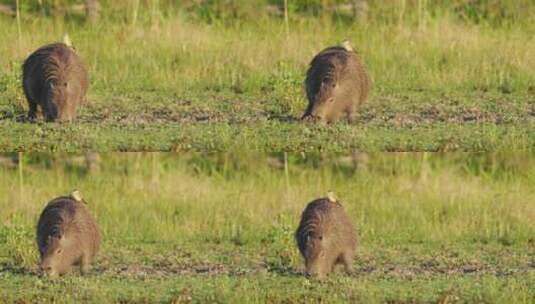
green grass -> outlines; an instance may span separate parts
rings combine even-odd
[[[0,137],[0,150],[6,151],[155,150],[192,150],[196,151],[242,149],[272,151],[289,150],[344,151],[351,147],[369,150],[491,151],[516,149],[531,150],[535,145],[534,73],[535,61],[531,55],[535,45],[533,22],[515,23],[499,26],[463,22],[445,13],[430,17],[425,24],[386,22],[378,17],[365,24],[302,16],[292,17],[289,35],[281,19],[263,16],[255,19],[203,21],[191,13],[170,11],[156,21],[144,17],[134,26],[126,19],[107,17],[95,26],[84,25],[77,19],[57,20],[30,12],[22,16],[22,33],[19,38],[15,20],[0,15],[0,33],[8,43],[0,45]],[[20,122],[28,109],[20,84],[20,64],[28,54],[41,45],[58,39],[67,31],[89,68],[91,81],[88,105],[81,110],[78,120],[70,125]],[[354,125],[344,123],[323,127],[300,123],[298,119],[306,105],[302,84],[307,65],[315,53],[346,38],[351,39],[368,66],[374,83],[371,96]]]
[[[72,154],[24,154],[22,172],[16,168],[0,167],[0,245],[0,302],[222,302],[281,302],[290,303],[313,302],[363,302],[418,303],[439,302],[532,303],[535,297],[532,287],[535,283],[535,192],[535,158],[528,154],[373,154],[354,172],[344,155],[289,155],[287,175],[280,154],[230,153],[222,154],[103,154],[100,172],[88,172]],[[74,188],[81,190],[103,231],[103,246],[91,273],[87,276],[71,275],[54,281],[36,276],[37,253],[34,242],[34,231],[37,217],[47,201]],[[307,279],[301,275],[303,264],[293,240],[300,213],[308,201],[325,194],[328,189],[335,190],[358,229],[359,241],[354,273],[350,277],[338,272],[322,282]]]

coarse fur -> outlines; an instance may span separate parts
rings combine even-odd
[[[307,72],[305,83],[308,106],[302,118],[305,119],[316,119],[322,122],[331,123],[336,121],[345,115],[350,122],[355,121],[355,111],[367,100],[371,83],[365,67],[359,56],[355,53],[350,45],[346,42],[342,46],[330,47],[322,51],[314,57]]]
[[[349,274],[352,270],[352,265],[357,242],[356,236],[352,223],[341,204],[326,197],[315,200],[308,204],[302,214],[300,223],[295,235],[296,241],[300,252],[304,258],[306,271],[307,275],[312,275],[321,278],[333,271],[336,265],[342,264]]]
[[[88,78],[87,71],[81,59],[72,48],[63,43],[55,43],[41,47],[29,56],[23,64],[23,86],[24,92],[29,104],[28,118],[32,120],[36,118],[39,106],[47,121],[70,121],[76,117],[77,108],[86,101],[86,95],[88,87]]]
[[[72,266],[79,265],[81,273],[86,273],[89,269],[92,262],[98,251],[101,237],[97,224],[93,216],[89,212],[82,202],[77,200],[71,196],[59,197],[49,202],[41,214],[37,226],[37,244],[41,259],[40,268],[43,272],[53,277],[70,272]]]

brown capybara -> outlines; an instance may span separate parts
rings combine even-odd
[[[309,103],[302,119],[313,120],[318,120],[323,123],[329,123],[337,121],[339,118],[345,115],[349,122],[354,122],[356,109],[367,100],[370,86],[370,80],[363,63],[348,42],[344,42],[341,46],[331,47],[324,50],[314,57],[307,72],[305,83],[307,99]]]
[[[302,214],[300,224],[295,234],[298,247],[305,260],[306,274],[322,278],[334,269],[337,264],[343,264],[347,273],[352,272],[352,265],[357,242],[355,232],[352,224],[343,207],[336,199],[331,192],[327,197],[318,199],[309,203]]]
[[[82,61],[73,48],[64,43],[54,43],[40,48],[30,55],[23,64],[23,89],[29,104],[29,109],[28,116],[31,120],[35,119],[39,106],[44,116],[47,121],[69,121],[75,118],[77,109],[81,104],[85,103],[88,86],[88,76],[87,71]]]
[[[85,206],[84,201],[78,191],[74,191],[70,196],[59,197],[49,202],[41,214],[37,226],[37,243],[41,260],[39,267],[44,273],[52,277],[68,273],[74,265],[78,265],[82,274],[87,273],[94,258],[99,249],[100,239],[100,233],[96,222]]]

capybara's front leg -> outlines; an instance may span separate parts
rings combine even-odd
[[[33,102],[30,102],[29,105],[28,118],[30,121],[34,121],[36,119],[37,111],[37,103]]]
[[[91,262],[89,257],[88,256],[84,254],[82,257],[80,264],[80,271],[82,275],[86,275],[90,270],[90,266]]]
[[[350,252],[347,251],[342,254],[342,260],[346,273],[350,274],[353,270],[353,254]]]

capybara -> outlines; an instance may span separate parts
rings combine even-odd
[[[68,273],[74,265],[78,265],[82,274],[87,273],[94,258],[99,249],[100,239],[100,233],[96,221],[85,206],[85,202],[77,190],[69,196],[64,196],[56,198],[49,202],[41,214],[37,226],[37,243],[41,260],[39,267],[44,273],[52,277]]]
[[[35,119],[39,106],[44,116],[47,121],[69,121],[75,118],[77,109],[81,104],[85,103],[88,86],[88,76],[87,71],[82,61],[73,48],[64,43],[53,43],[40,48],[30,55],[23,64],[23,86],[25,94],[29,104],[29,109],[28,116],[31,120]]]
[[[302,118],[308,120],[312,119],[328,123],[335,122],[341,117],[345,115],[350,123],[355,120],[355,110],[363,103],[367,100],[370,86],[370,81],[364,65],[360,58],[353,50],[348,41],[346,41],[340,46],[330,47],[322,51],[314,57],[307,72],[305,83],[308,106]]]
[[[306,274],[322,278],[334,269],[337,264],[343,264],[347,273],[352,272],[352,265],[357,241],[354,229],[350,220],[340,202],[339,203],[331,192],[327,197],[314,200],[308,204],[302,214],[300,223],[295,235],[298,247],[305,261]]]

